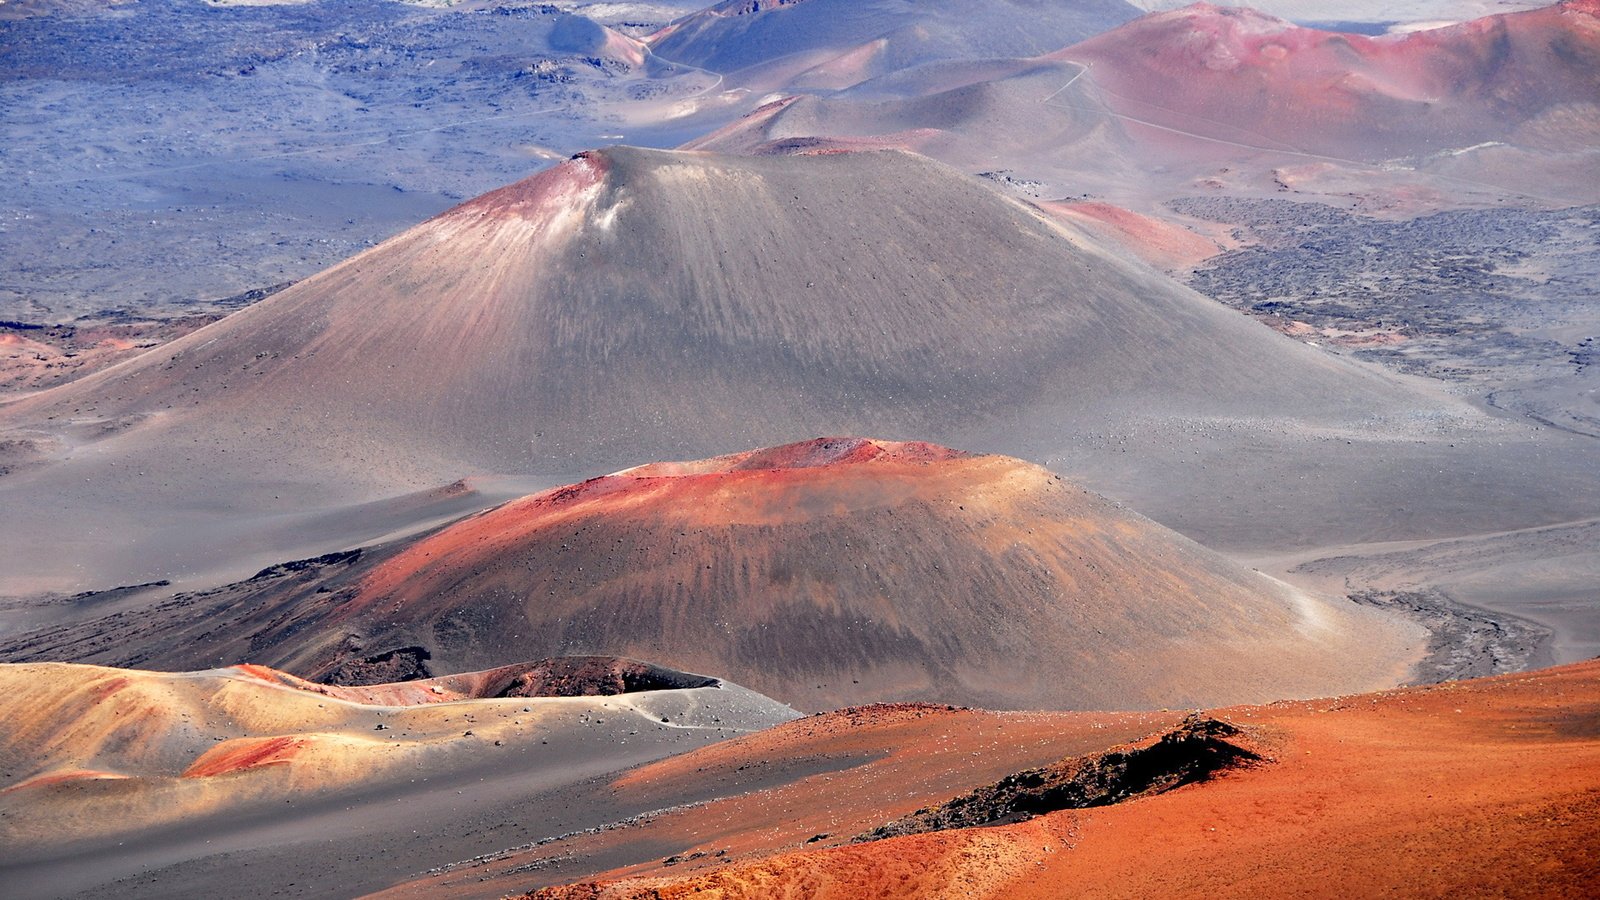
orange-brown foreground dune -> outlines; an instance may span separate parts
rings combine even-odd
[[[487,668],[529,658],[594,654],[649,659],[686,671],[715,672],[804,710],[883,700],[921,700],[1013,709],[1123,709],[1209,705],[1372,689],[1402,683],[1426,653],[1426,633],[1405,619],[1338,599],[1309,595],[1240,565],[1038,466],[1007,457],[968,454],[929,444],[824,438],[693,462],[651,464],[515,500],[412,541],[282,566],[227,588],[5,637],[0,658],[190,669],[233,659],[267,664],[319,681],[349,685]]]
[[[1171,780],[1132,799],[1092,808],[1062,810],[1004,825],[941,831],[835,847],[871,828],[861,812],[875,801],[880,825],[928,804],[899,787],[954,755],[975,761],[964,805],[945,810],[947,817],[978,803],[987,816],[1015,812],[994,798],[1026,795],[1029,778],[1001,782],[1001,790],[983,790],[981,754],[966,754],[973,713],[920,710],[913,726],[883,724],[906,715],[854,710],[796,722],[768,732],[652,765],[617,782],[619,791],[768,765],[785,755],[838,751],[860,737],[876,749],[872,761],[729,797],[642,824],[616,840],[672,850],[678,868],[659,860],[612,871],[598,881],[534,892],[535,898],[818,897],[911,897],[1212,896],[1237,893],[1271,896],[1443,896],[1592,897],[1600,888],[1600,660],[1532,673],[1373,694],[1219,710],[1209,715],[1240,730],[1222,742],[1261,758],[1238,758],[1207,780],[1171,788]],[[1085,753],[1087,720],[1007,721],[1006,742],[1057,745],[1065,756]],[[1126,783],[1134,769],[1114,766],[1151,741],[1061,766],[1063,772],[1112,774],[1087,786]],[[448,874],[391,893],[450,895]],[[1111,721],[1100,748],[1126,740],[1129,722]],[[824,849],[796,851],[808,832],[829,834],[815,842]]]
[[[896,818],[1012,773],[1050,764],[1065,756],[1093,754],[1173,728],[1183,716],[1176,713],[1003,713],[921,704],[894,704],[851,708],[815,715],[718,745],[727,752],[688,753],[631,770],[606,781],[602,791],[632,808],[656,811],[650,816],[592,834],[572,835],[533,847],[501,848],[394,886],[383,896],[496,896],[530,887],[573,880],[615,866],[614,873],[693,871],[790,849],[837,845]]]

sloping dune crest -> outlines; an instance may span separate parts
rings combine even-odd
[[[334,797],[347,809],[358,809],[404,782],[415,799],[443,785],[428,785],[428,775],[443,783],[497,781],[504,796],[549,787],[550,780],[578,782],[592,774],[675,753],[733,731],[763,728],[794,718],[793,710],[735,685],[631,661],[549,660],[435,680],[350,688],[315,685],[269,668],[245,665],[197,672],[165,673],[69,664],[0,665],[0,708],[8,724],[0,738],[0,867],[65,857],[100,844],[106,866],[128,865],[105,841],[162,846],[162,829],[200,824],[219,842],[236,829],[246,831],[263,816],[289,819]],[[637,692],[580,691],[570,684],[547,697],[550,672],[648,672],[654,680],[636,682]],[[539,770],[541,779],[515,775]]]

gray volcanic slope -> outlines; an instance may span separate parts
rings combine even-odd
[[[453,209],[361,255],[148,355],[0,408],[10,473],[1,478],[0,563],[0,594],[245,572],[294,555],[309,556],[443,514],[426,490],[470,474],[522,476],[502,497],[654,459],[691,458],[829,433],[868,433],[1006,453],[1086,473],[1162,519],[1167,486],[1215,485],[1234,499],[1233,523],[1261,504],[1255,479],[1275,461],[1313,470],[1318,463],[1255,437],[1284,423],[1330,429],[1378,415],[1391,422],[1465,408],[1282,337],[938,164],[899,152],[756,159],[618,148],[589,154]],[[1225,454],[1198,456],[1169,431],[1136,450],[1102,440],[1107,428],[1196,419],[1227,423]],[[1270,475],[1292,522],[1317,522],[1351,499],[1345,485],[1306,512],[1307,486]],[[1531,473],[1515,488],[1552,516],[1583,490]],[[1394,489],[1374,480],[1365,486],[1384,519]],[[1281,531],[1282,519],[1255,527],[1255,536]],[[1430,457],[1416,468],[1444,472]],[[1383,469],[1412,479],[1402,463]]]

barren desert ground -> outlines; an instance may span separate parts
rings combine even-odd
[[[1590,897],[1600,888],[1600,4],[1593,0],[1262,0],[1252,6],[1132,0],[0,0],[0,737],[0,893],[8,897],[666,897],[1461,896]]]

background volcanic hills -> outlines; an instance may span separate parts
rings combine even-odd
[[[1368,162],[1469,148],[1494,140],[1539,148],[1569,148],[1592,140],[1600,121],[1600,6],[1592,0],[1568,0],[1550,7],[1487,17],[1448,27],[1391,36],[1369,37],[1306,28],[1247,9],[1196,4],[1173,12],[1147,16],[1052,55],[1086,65],[1114,109],[1171,129],[1200,131],[1212,137]]]
[[[972,456],[930,445],[848,439],[819,440],[698,462],[649,465],[513,501],[412,541],[266,573],[237,585],[14,637],[0,646],[9,659],[63,659],[177,669],[248,659],[336,685],[489,668],[532,657],[598,654],[646,659],[693,671],[717,671],[800,709],[821,709],[882,699],[974,704],[997,708],[1139,708],[1200,705],[1363,689],[1395,682],[1422,653],[1421,629],[1371,609],[1308,595],[1241,566],[1038,467],[1003,457]]]
[[[1028,195],[1054,197],[1091,195],[1142,208],[1199,190],[1273,194],[1292,190],[1323,194],[1336,202],[1354,195],[1380,205],[1452,198],[1477,204],[1507,198],[1556,205],[1597,200],[1591,177],[1600,112],[1600,20],[1592,0],[1570,0],[1546,8],[1507,13],[1412,33],[1371,36],[1307,27],[1244,8],[1197,4],[1141,17],[1070,46],[1011,59],[965,60],[903,69],[834,90],[798,82],[781,99],[693,146],[759,152],[801,144],[906,146],[971,172],[984,172]]]
[[[673,22],[648,38],[652,51],[663,58],[728,74],[738,82],[748,78],[771,82],[780,76],[786,84],[839,88],[876,76],[937,60],[1035,56],[1091,36],[1134,17],[1138,11],[1122,0],[1088,0],[1066,4],[1043,4],[1017,0],[934,0],[927,2],[892,0],[780,0],[775,2],[727,0]]]

